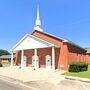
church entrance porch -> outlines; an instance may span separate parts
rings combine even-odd
[[[55,51],[56,50],[55,47],[47,47],[49,48],[44,48],[32,49],[24,50],[16,51],[16,65],[22,66],[20,67],[22,68],[28,66],[32,67],[36,69],[41,68],[46,68],[48,70],[54,69],[55,70],[56,61],[55,58],[56,60]],[[12,63],[11,64],[13,67]]]
[[[13,66],[13,53],[16,53],[16,61],[15,59],[16,65],[18,65],[22,68],[26,66],[30,66],[35,68],[36,69],[43,67],[44,68],[49,67],[51,64],[51,69],[55,70],[56,62],[56,61],[60,59],[55,60],[57,59],[54,57],[58,56],[54,54],[56,54],[55,49],[57,48],[59,49],[60,47],[55,45],[55,44],[49,42],[41,39],[29,34],[25,35],[12,49],[11,62],[11,66]],[[47,64],[46,59],[49,59],[45,57],[48,55],[52,58],[51,59]],[[46,66],[47,65],[49,66]]]

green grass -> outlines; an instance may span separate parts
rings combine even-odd
[[[63,75],[71,76],[75,76],[83,78],[89,78],[90,80],[90,64],[88,67],[88,71],[80,72],[76,73],[70,72],[63,73]]]
[[[5,67],[10,66],[10,62],[1,62],[4,68]]]
[[[0,62],[3,64],[10,64],[10,62]]]

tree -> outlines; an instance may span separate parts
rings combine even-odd
[[[10,53],[6,50],[0,49],[0,56],[5,55],[10,55]]]

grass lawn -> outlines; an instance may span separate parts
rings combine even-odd
[[[4,68],[5,67],[10,66],[10,62],[1,62]]]
[[[10,64],[10,62],[0,62],[3,64]]]
[[[89,78],[90,80],[90,64],[88,67],[88,71],[80,72],[76,73],[68,72],[62,74],[64,75],[71,76],[75,76],[83,78]]]

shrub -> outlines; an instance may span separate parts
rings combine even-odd
[[[69,72],[76,72],[87,71],[88,69],[88,64],[87,64],[84,62],[74,62],[70,64],[69,67]]]
[[[0,63],[0,67],[3,67],[2,63]]]

